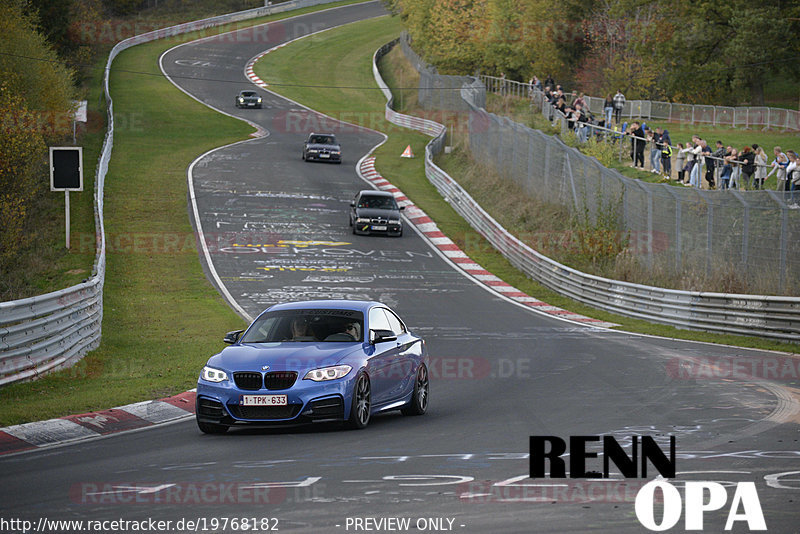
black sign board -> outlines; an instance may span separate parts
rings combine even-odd
[[[82,147],[50,147],[51,191],[83,191]]]

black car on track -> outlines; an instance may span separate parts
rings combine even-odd
[[[404,207],[399,207],[392,193],[384,191],[368,190],[361,190],[350,204],[351,208],[349,218],[349,222],[354,234],[383,234],[391,236],[402,236],[403,230],[403,225],[400,214]]]
[[[337,141],[335,135],[330,133],[321,134],[317,133],[311,133],[304,143],[302,153],[302,159],[305,161],[328,161],[340,164],[342,160],[341,155],[341,147]]]
[[[241,90],[234,101],[237,108],[262,108],[262,98],[256,91],[250,90]]]

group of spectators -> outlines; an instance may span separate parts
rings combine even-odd
[[[632,166],[644,168],[644,152],[646,145],[650,145],[650,172],[661,174],[668,179],[672,178],[671,162],[674,153],[677,181],[688,187],[702,188],[703,179],[709,189],[759,190],[764,188],[765,181],[775,173],[777,181],[777,190],[786,192],[790,208],[797,209],[800,198],[800,158],[794,150],[784,151],[779,145],[772,149],[773,157],[771,163],[764,148],[756,144],[738,149],[717,140],[713,149],[704,138],[694,135],[687,144],[679,143],[673,148],[668,130],[657,127],[654,131],[634,121],[626,133],[631,136],[631,148]]]
[[[674,158],[678,182],[690,187],[702,188],[702,178],[710,189],[723,189],[755,190],[763,189],[766,179],[776,173],[777,190],[786,192],[789,207],[797,209],[800,198],[800,156],[793,150],[784,151],[778,145],[772,149],[773,157],[771,163],[764,148],[756,144],[738,149],[716,141],[714,150],[704,138],[694,135],[691,141],[673,146],[669,131],[657,126],[654,131],[645,124],[636,121],[620,126],[622,111],[627,100],[621,91],[606,97],[603,108],[603,117],[596,119],[590,111],[583,93],[566,93],[549,75],[543,82],[534,76],[529,82],[531,93],[535,90],[541,91],[546,101],[566,118],[568,127],[575,132],[580,142],[585,143],[593,132],[599,137],[610,137],[617,140],[623,135],[631,136],[631,158],[633,167],[645,168],[645,148],[649,146],[650,172],[661,174],[667,179],[672,179],[672,162]]]

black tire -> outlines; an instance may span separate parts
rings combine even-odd
[[[364,428],[368,425],[370,417],[371,399],[371,390],[369,378],[364,372],[360,372],[356,379],[353,392],[350,414],[346,424],[350,429],[360,429]]]
[[[211,423],[203,422],[197,419],[197,424],[199,428],[203,433],[210,434],[222,434],[226,433],[229,427],[227,425],[223,425]]]
[[[415,416],[425,414],[427,410],[429,397],[429,380],[427,368],[424,363],[419,365],[411,400],[408,404],[400,410],[404,415]]]

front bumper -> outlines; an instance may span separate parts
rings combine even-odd
[[[314,153],[310,152],[306,152],[305,157],[306,161],[322,161],[341,162],[341,154],[328,153],[324,152],[320,152]]]
[[[403,226],[402,222],[396,223],[389,222],[383,223],[384,222],[376,223],[372,222],[368,223],[355,221],[354,225],[355,233],[361,235],[368,235],[375,234],[379,235],[396,236],[402,235]]]
[[[349,380],[339,379],[328,383],[305,380],[298,380],[291,388],[283,390],[241,390],[232,382],[217,384],[198,380],[196,402],[196,418],[201,422],[231,426],[238,424],[264,424],[268,425],[297,424],[316,422],[343,421],[350,410],[353,384]],[[287,406],[244,406],[240,403],[242,395],[273,394],[287,395]]]

